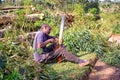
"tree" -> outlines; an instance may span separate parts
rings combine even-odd
[[[96,0],[89,2],[88,0],[88,2],[84,4],[84,8],[85,12],[89,12],[87,11],[92,8],[96,8],[97,9],[97,13],[99,13],[99,5],[98,0]]]

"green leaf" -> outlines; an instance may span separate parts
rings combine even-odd
[[[37,50],[39,54],[40,54],[44,51],[40,48]]]
[[[0,50],[4,49],[3,48],[3,44],[4,43],[0,42]]]

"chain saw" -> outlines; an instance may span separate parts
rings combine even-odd
[[[56,51],[59,47],[63,46],[62,45],[62,41],[63,37],[62,38],[63,34],[64,26],[65,19],[65,15],[61,15],[61,22],[59,34],[59,41],[55,48]],[[61,62],[62,60],[62,56],[61,56],[57,58],[57,62]]]

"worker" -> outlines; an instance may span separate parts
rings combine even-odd
[[[51,27],[47,24],[43,24],[40,29],[36,34],[34,40],[33,46],[34,52],[34,59],[36,62],[45,63],[46,63],[50,61],[55,60],[59,57],[61,56],[63,60],[69,61],[75,63],[76,63],[81,67],[82,67],[89,64],[89,61],[85,61],[80,59],[76,56],[74,55],[70,52],[68,52],[64,46],[60,47],[57,49],[55,49],[56,44],[54,43],[58,42],[58,38],[54,37],[49,35],[51,31]],[[42,49],[42,53],[38,53],[40,52],[37,50]],[[51,43],[51,45],[47,46],[47,44],[48,44]],[[62,43],[62,40],[61,41]]]

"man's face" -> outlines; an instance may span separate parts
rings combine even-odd
[[[45,34],[49,35],[47,34],[50,34],[51,30],[51,28],[50,27],[46,27],[44,28]]]

